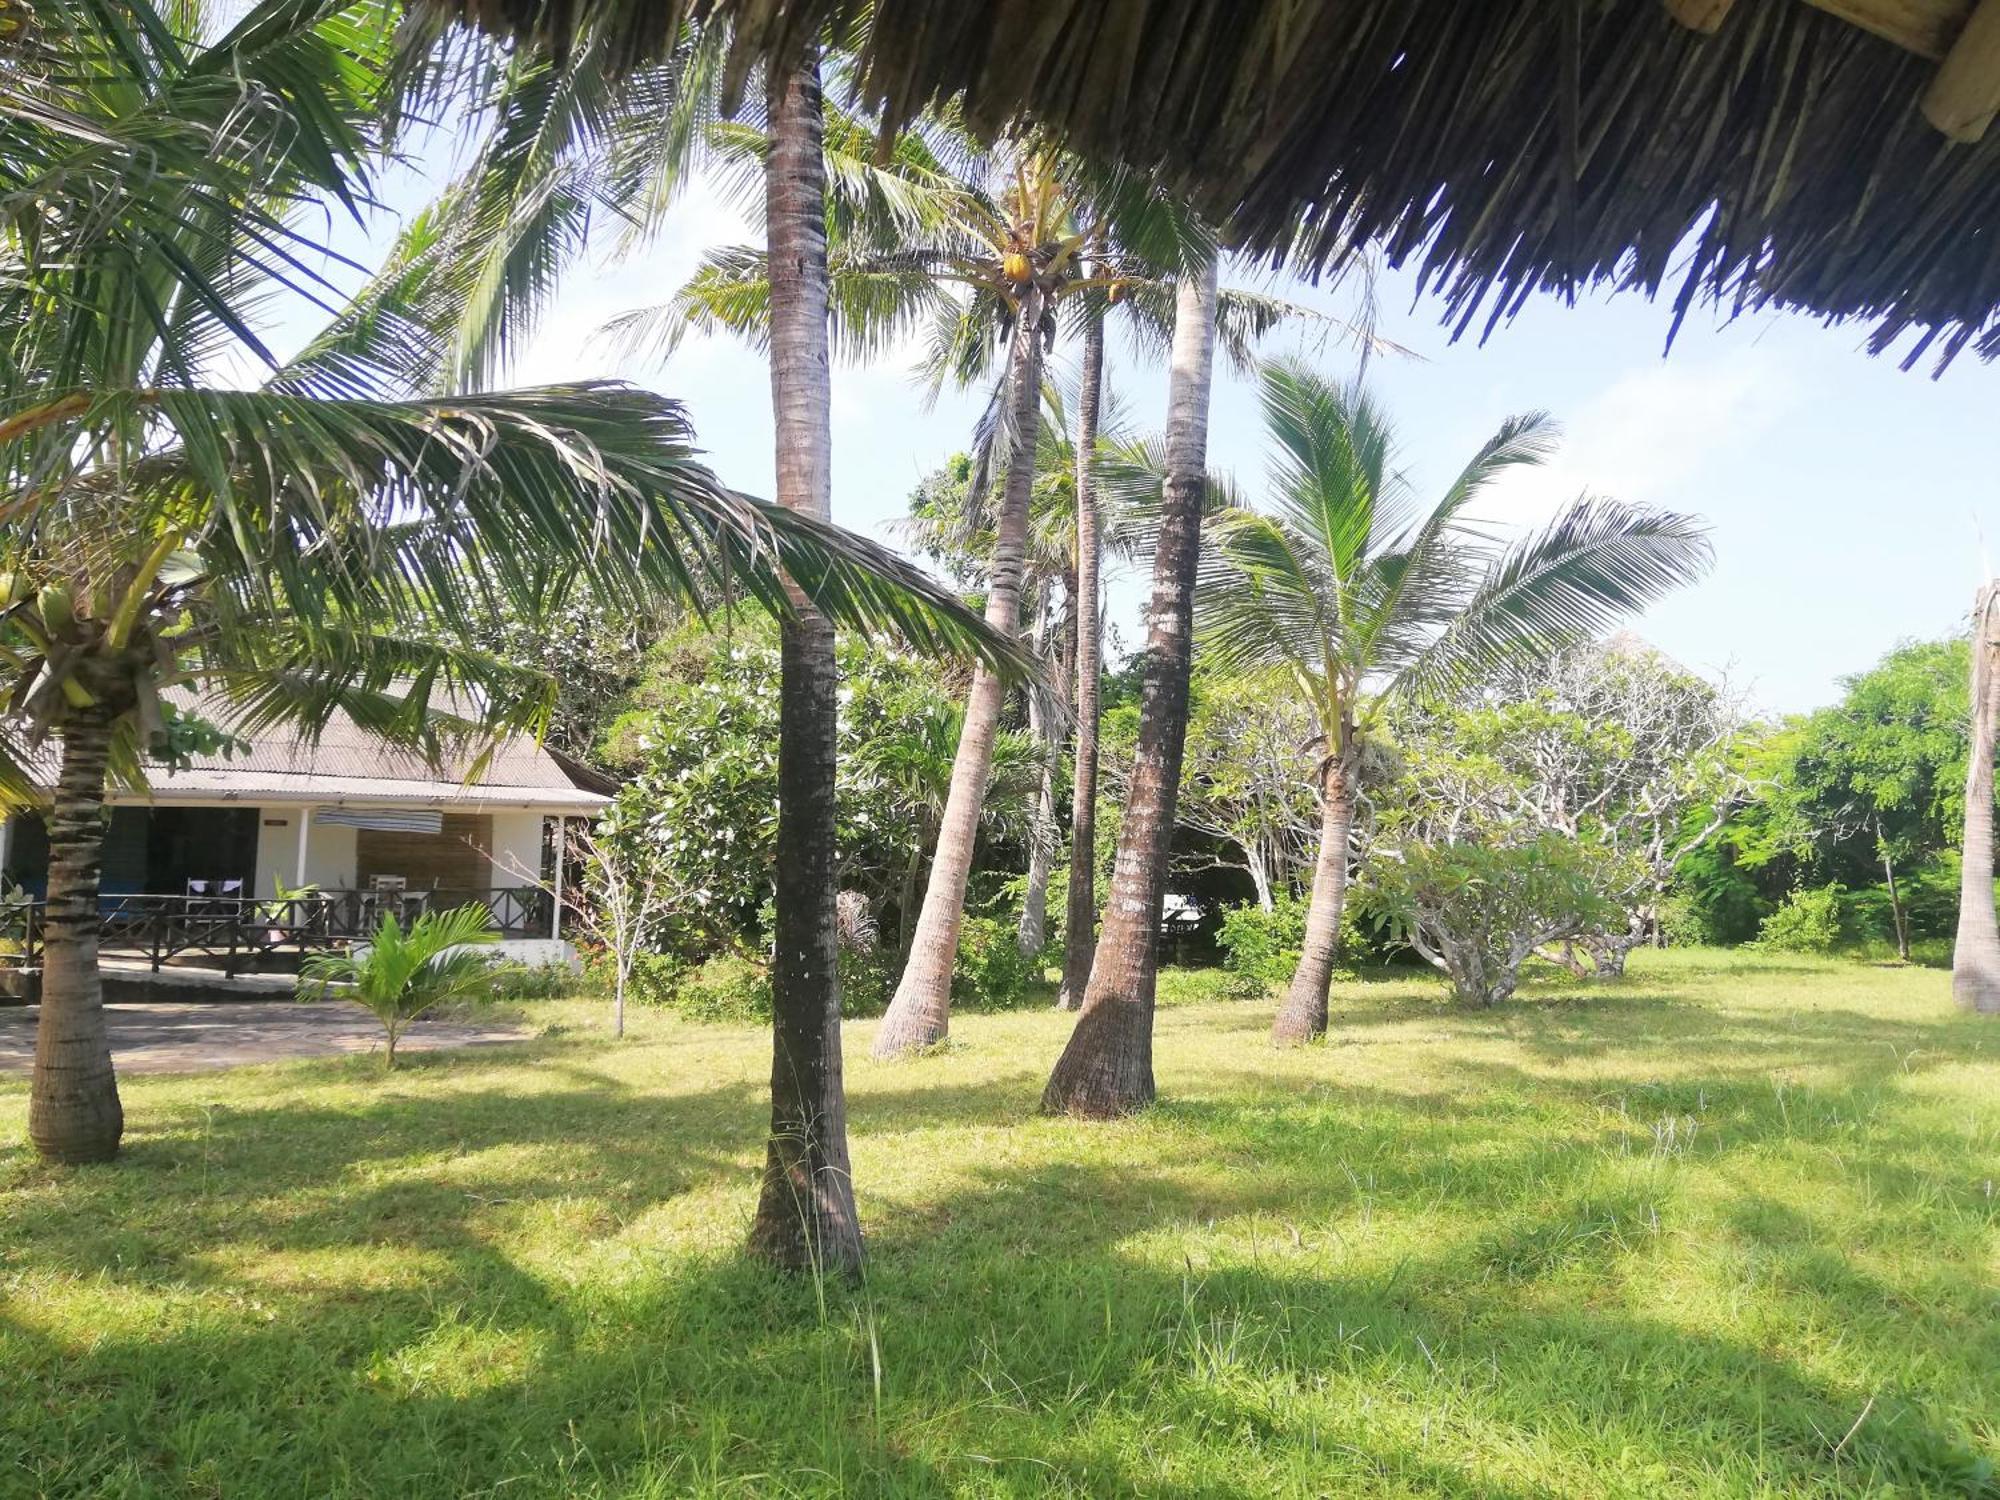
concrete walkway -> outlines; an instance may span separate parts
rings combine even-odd
[[[342,1000],[308,1004],[252,1002],[111,1004],[106,1007],[115,1064],[121,1072],[192,1072],[299,1058],[381,1051],[381,1026],[362,1007]],[[434,1050],[521,1040],[530,1034],[515,1027],[419,1021],[405,1034],[398,1051]],[[33,1058],[37,1007],[0,1007],[0,1075],[27,1073]]]

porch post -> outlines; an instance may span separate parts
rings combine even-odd
[[[12,815],[0,811],[0,888],[4,888],[4,873],[11,848]]]
[[[565,889],[565,846],[566,818],[559,814],[555,817],[554,887],[551,939],[560,939]]]
[[[300,809],[300,818],[296,849],[295,876],[292,889],[301,889],[306,883],[309,830],[314,809],[309,805]]]

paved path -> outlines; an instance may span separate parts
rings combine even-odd
[[[191,1072],[297,1058],[380,1051],[382,1044],[381,1026],[364,1010],[348,1001],[309,1003],[278,1002],[112,1004],[106,1007],[115,1062],[120,1072]],[[521,1040],[529,1033],[508,1026],[419,1021],[406,1034],[398,1050],[430,1050]],[[37,1010],[31,1007],[0,1007],[0,1075],[26,1072],[32,1061]]]

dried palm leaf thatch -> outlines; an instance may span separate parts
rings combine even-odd
[[[865,101],[899,121],[939,98],[960,94],[970,121],[992,133],[1027,115],[1066,134],[1072,145],[1145,168],[1188,197],[1239,246],[1314,269],[1374,240],[1443,296],[1456,332],[1488,330],[1534,291],[1610,282],[1654,293],[1674,282],[1674,327],[1704,295],[1737,309],[1775,305],[1874,321],[1877,351],[1910,335],[1906,361],[2000,352],[2000,130],[1978,144],[1952,144],[1926,123],[1917,107],[1936,65],[1801,0],[1737,0],[1711,36],[1676,23],[1659,0],[878,0],[869,16],[861,0],[421,0],[560,48],[580,26],[605,26],[625,60],[660,52],[689,21],[732,25],[737,72],[798,46],[816,27],[855,28]]]

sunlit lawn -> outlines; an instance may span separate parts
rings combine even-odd
[[[776,1279],[738,1260],[760,1154],[768,1048],[762,1034],[643,1016],[621,1046],[580,1006],[529,1008],[560,1033],[521,1047],[418,1058],[389,1078],[364,1059],[126,1081],[130,1150],[120,1166],[64,1175],[21,1152],[24,1088],[0,1086],[0,1496],[498,1496],[719,1494],[1728,1496],[1993,1494],[2000,1443],[2000,1025],[1957,1018],[1942,973],[1692,954],[1648,956],[1620,988],[1550,990],[1492,1014],[1447,1009],[1427,981],[1343,985],[1332,1044],[1286,1055],[1265,1047],[1263,1003],[1225,1000],[1210,976],[1173,975],[1158,1034],[1159,1108],[1113,1127],[1041,1120],[1035,1102],[1068,1021],[1046,1012],[960,1018],[948,1054],[896,1067],[866,1062],[868,1022],[849,1028],[854,1161],[872,1260],[865,1291]]]

